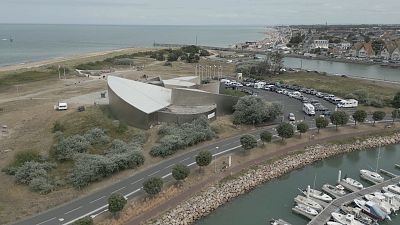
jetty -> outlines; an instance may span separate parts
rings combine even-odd
[[[312,218],[308,225],[318,225],[325,224],[330,220],[331,216],[332,213],[335,212],[339,211],[340,207],[345,204],[347,204],[351,202],[355,199],[359,198],[367,194],[368,194],[372,193],[376,191],[380,191],[383,187],[390,185],[395,185],[400,182],[400,176],[396,176],[396,177],[390,179],[383,182],[363,189],[358,191],[356,191],[345,196],[338,198],[334,200],[316,216]]]

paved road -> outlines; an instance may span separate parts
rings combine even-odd
[[[107,198],[113,193],[122,193],[126,198],[130,199],[144,194],[142,187],[143,181],[150,177],[156,176],[161,177],[166,181],[171,180],[171,167],[179,162],[191,166],[195,166],[195,157],[200,150],[206,149],[211,151],[214,157],[224,155],[241,148],[239,139],[242,134],[237,136],[231,137],[206,146],[201,146],[192,151],[184,153],[179,156],[165,160],[144,171],[137,173],[134,175],[94,193],[72,201],[22,221],[15,223],[18,225],[49,225],[70,224],[83,217],[90,216],[94,218],[98,215],[107,211]],[[298,101],[283,95],[279,96],[273,94],[272,98],[276,99],[285,105],[285,115],[289,112],[301,113],[298,109],[302,104]],[[310,127],[314,127],[313,118],[307,117],[305,118],[310,125]],[[255,130],[248,133],[258,136],[262,130]],[[265,98],[271,97],[269,94],[261,94]],[[267,128],[274,134],[276,133],[273,128]]]

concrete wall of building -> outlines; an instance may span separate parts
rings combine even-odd
[[[220,87],[220,82],[218,81],[211,81],[211,83],[205,84],[200,85],[199,88],[201,90],[209,92],[215,94],[219,94],[220,92],[219,93]]]
[[[233,113],[233,107],[237,102],[239,98],[237,97],[225,95],[216,94],[204,92],[195,91],[184,89],[172,89],[172,96],[171,100],[172,104],[176,105],[187,106],[197,106],[217,104],[217,109],[216,111],[217,115],[222,115],[229,114]]]
[[[119,120],[128,124],[135,127],[142,129],[148,129],[153,122],[156,118],[156,113],[148,114],[145,113],[137,109],[131,105],[127,103],[116,94],[111,90],[113,89],[108,88],[109,102],[109,104],[112,114]]]
[[[205,116],[211,120],[215,120],[216,118],[216,108],[212,109],[212,110],[195,114],[178,114],[170,112],[164,111],[158,111],[157,114],[157,118],[159,122],[172,123],[180,124],[193,121],[195,119],[199,118],[199,117],[204,115]]]

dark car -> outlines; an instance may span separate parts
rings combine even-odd
[[[328,111],[321,112],[323,113],[321,114],[325,116],[329,116],[333,113],[332,112],[328,110]]]

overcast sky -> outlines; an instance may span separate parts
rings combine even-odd
[[[0,0],[0,23],[23,23],[68,24],[123,24],[146,25],[249,25],[301,24],[321,24],[326,22],[330,24],[369,23],[400,23],[400,0]]]

